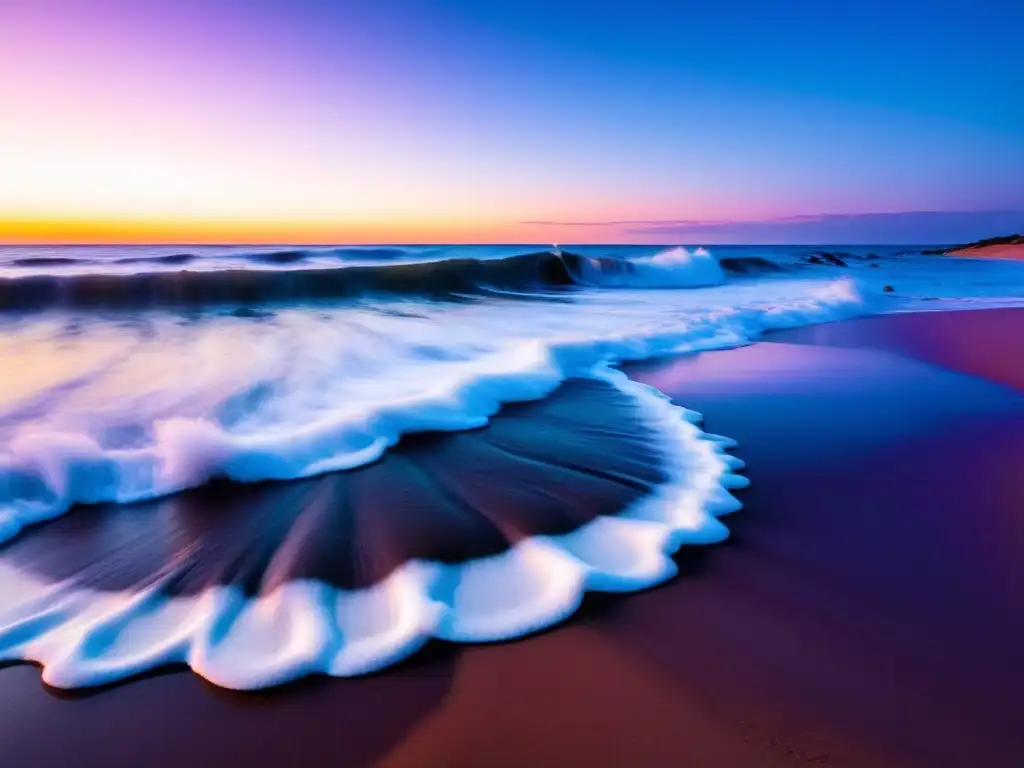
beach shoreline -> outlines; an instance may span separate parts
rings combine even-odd
[[[1005,341],[1024,338],[1024,309],[877,316],[774,333],[749,347],[626,366],[628,375],[705,414],[706,429],[737,439],[753,486],[740,495],[746,509],[724,520],[733,533],[725,544],[687,549],[677,557],[681,575],[661,587],[634,595],[589,597],[579,614],[557,628],[516,642],[462,647],[434,643],[426,652],[382,673],[350,680],[316,678],[254,695],[216,690],[190,673],[156,674],[104,690],[67,696],[45,689],[31,665],[0,667],[0,730],[10,761],[19,764],[152,764],[220,762],[417,765],[557,763],[715,765],[1009,765],[1024,752],[1024,730],[1015,702],[1024,680],[1016,661],[1024,630],[1012,609],[1024,595],[1024,569],[1013,546],[1024,534],[1018,515],[1024,496],[1015,480],[1024,452],[1024,357]]]
[[[985,259],[1024,261],[1024,244],[1015,243],[1013,244],[999,244],[961,248],[947,252],[947,256],[958,258]]]

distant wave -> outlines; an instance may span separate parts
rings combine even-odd
[[[84,260],[72,257],[27,257],[15,259],[9,263],[13,266],[20,267],[53,267],[72,266],[92,262],[88,260]]]
[[[91,308],[122,308],[214,304],[252,304],[333,299],[378,292],[429,297],[475,293],[489,289],[520,291],[562,289],[576,285],[613,287],[684,288],[719,284],[727,274],[771,270],[771,261],[755,258],[735,258],[720,262],[701,248],[692,254],[681,248],[674,248],[652,257],[639,259],[582,256],[572,253],[537,252],[496,259],[452,259],[429,262],[371,265],[361,264],[293,270],[231,268],[218,270],[169,270],[111,273],[34,274],[0,279],[0,309]],[[309,251],[293,250],[249,255],[248,259],[274,265],[294,264],[309,257]],[[124,263],[184,264],[196,259],[188,253],[120,261]],[[400,249],[344,249],[383,258],[400,253]]]
[[[785,272],[786,268],[768,259],[761,257],[727,257],[719,260],[719,264],[724,271],[731,274],[769,274]]]
[[[256,253],[249,256],[249,260],[259,263],[274,264],[293,264],[305,260],[309,254],[306,250],[283,250],[264,253]]]
[[[231,254],[231,259],[258,264],[285,265],[326,258],[342,260],[390,260],[412,257],[413,251],[398,247],[350,247],[319,249],[287,249],[268,251],[263,250]],[[140,256],[115,259],[115,264],[162,265],[177,265],[195,262],[203,258],[196,254],[185,252],[181,253],[155,256]],[[64,264],[83,263],[80,259],[53,259],[53,264],[37,264],[33,266],[46,266],[55,265],[58,260]]]
[[[195,261],[198,257],[192,254],[185,253],[158,256],[140,257],[127,257],[118,259],[113,263],[120,264],[148,264],[171,265],[179,265],[189,263]]]

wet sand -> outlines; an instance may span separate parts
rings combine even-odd
[[[726,520],[734,535],[724,544],[681,552],[679,577],[660,588],[635,595],[588,598],[578,616],[560,628],[518,642],[471,647],[437,644],[395,669],[357,680],[310,680],[261,694],[234,694],[215,689],[189,673],[171,672],[72,697],[46,690],[32,666],[0,668],[0,738],[10,765],[120,765],[219,764],[550,765],[567,763],[720,766],[801,765],[1017,766],[1024,755],[1024,718],[1021,714],[1024,575],[1024,482],[1024,356],[1007,345],[1024,337],[1024,310],[994,310],[964,313],[887,316],[779,333],[751,347],[635,366],[629,373],[705,414],[707,429],[737,438],[753,486],[742,494],[746,509]]]

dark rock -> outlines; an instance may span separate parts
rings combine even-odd
[[[848,266],[843,257],[849,258],[853,255],[845,252],[836,252],[816,251],[807,257],[808,263],[821,264],[830,264],[836,266]]]

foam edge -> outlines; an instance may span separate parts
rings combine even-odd
[[[10,611],[0,599],[0,660],[37,662],[47,685],[69,689],[111,684],[169,664],[184,664],[216,686],[238,690],[266,689],[314,673],[346,678],[378,671],[412,655],[432,638],[455,642],[493,642],[513,639],[551,627],[575,613],[586,592],[629,592],[647,588],[669,579],[678,571],[672,557],[682,546],[721,542],[729,531],[717,518],[742,506],[727,490],[745,485],[745,479],[734,473],[743,463],[724,453],[730,442],[702,433],[693,414],[652,388],[629,379],[622,372],[605,367],[592,374],[635,398],[645,421],[660,434],[668,479],[662,486],[616,516],[600,517],[566,535],[530,537],[498,555],[453,565],[410,560],[383,581],[363,590],[345,591],[317,581],[292,581],[254,600],[233,587],[215,587],[195,596],[168,597],[157,583],[142,592],[105,593],[64,585],[43,585],[16,571],[9,576],[40,595]],[[10,568],[0,566],[6,584]]]

